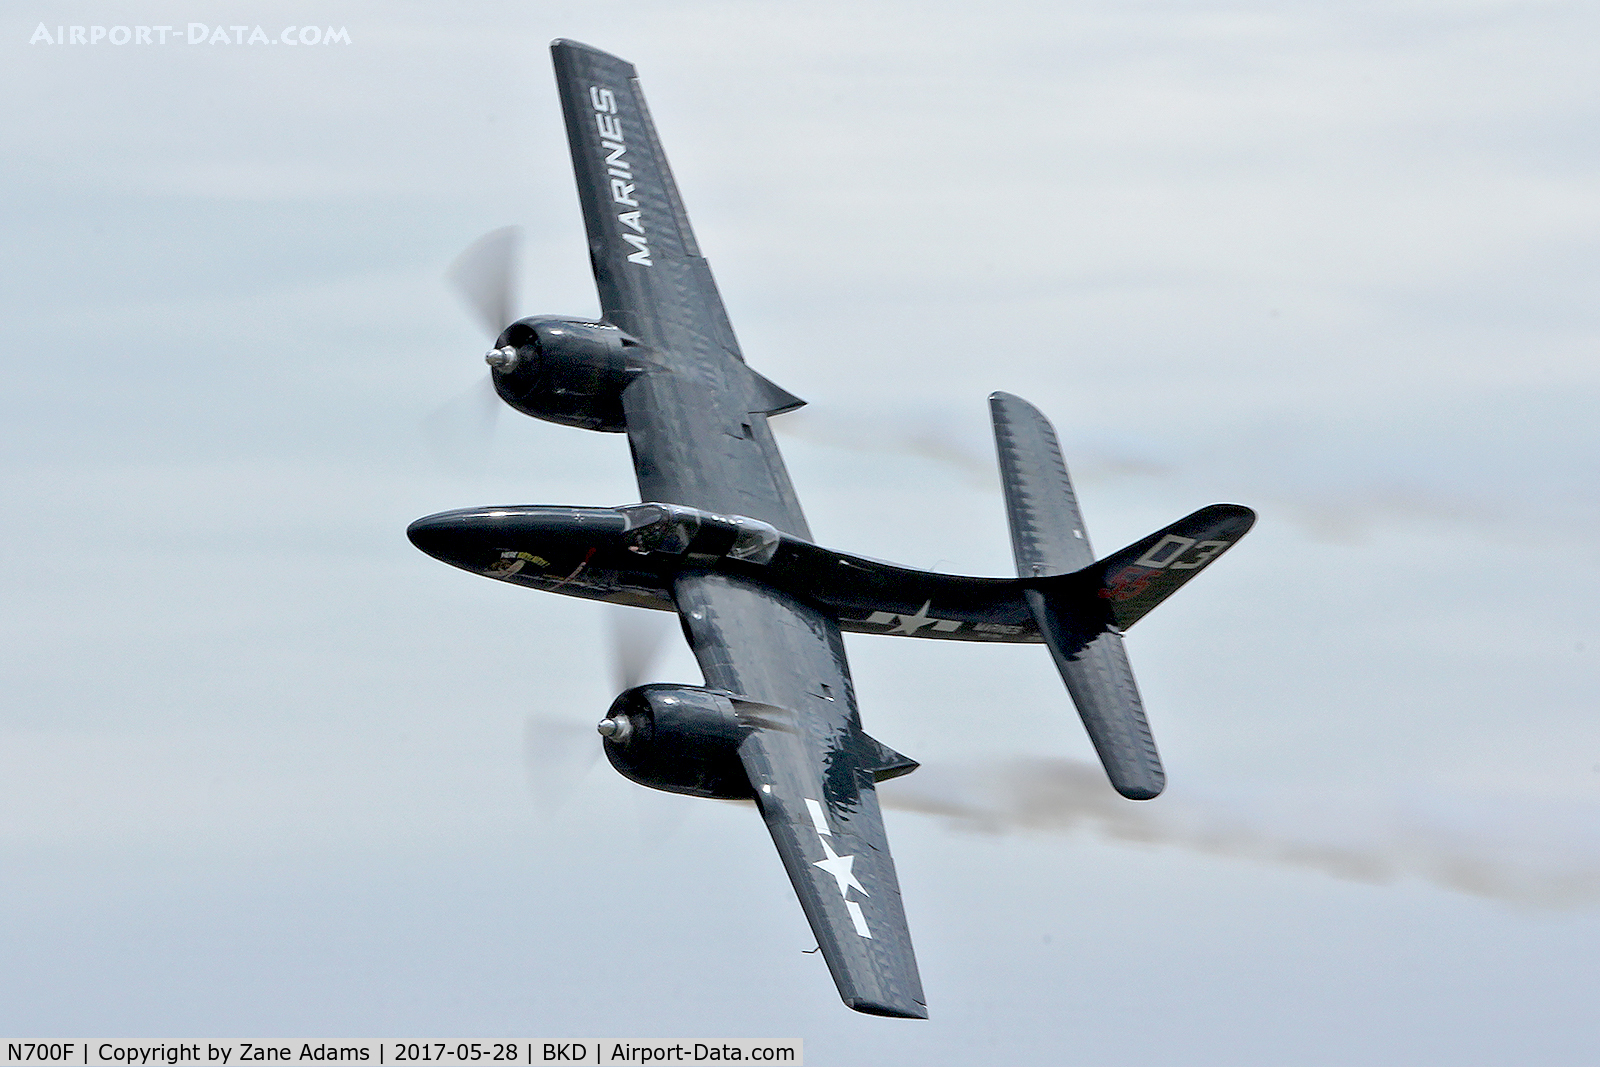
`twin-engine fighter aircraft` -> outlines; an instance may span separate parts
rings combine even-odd
[[[645,684],[620,694],[599,726],[608,760],[625,776],[651,788],[706,797],[753,800],[768,827],[845,1004],[859,1012],[922,1019],[928,1014],[874,785],[918,766],[863,731],[840,631],[963,641],[1045,643],[1054,658],[1114,788],[1129,799],[1159,795],[1165,778],[1123,646],[1121,632],[1221,555],[1250,528],[1255,514],[1238,504],[1208,506],[1102,560],[1094,559],[1053,428],[1041,413],[1018,397],[996,392],[990,402],[1018,574],[1016,579],[963,577],[912,570],[824,548],[814,543],[767,421],[803,403],[746,365],[686,216],[632,65],[582,44],[558,39],[551,45],[602,312],[598,321],[542,316],[510,322],[487,355],[499,397],[525,414],[568,425],[627,434],[643,502],[619,507],[506,506],[450,511],[417,520],[407,531],[417,548],[465,570],[535,589],[676,613],[704,675],[704,686]]]

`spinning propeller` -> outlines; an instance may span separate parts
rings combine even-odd
[[[569,719],[530,714],[524,728],[524,747],[530,782],[540,807],[550,814],[559,808],[600,756],[602,746],[593,726],[580,724]],[[610,605],[607,610],[612,679],[619,692],[634,688],[648,679],[672,622],[664,613]]]
[[[449,266],[445,276],[493,341],[518,317],[515,298],[521,254],[522,230],[509,225],[486,233],[466,248]],[[525,724],[524,744],[531,784],[542,808],[554,812],[599,758],[601,746],[592,726],[541,715],[530,715]],[[609,610],[611,676],[619,692],[640,685],[648,676],[671,624],[661,613],[616,607]],[[476,455],[486,453],[502,403],[495,388],[492,370],[480,383],[442,407],[431,421],[434,437],[447,446],[452,439]],[[507,369],[516,356],[513,349],[490,349],[485,358],[492,368]]]
[[[489,232],[471,244],[453,262],[444,275],[493,342],[516,317],[514,294],[519,274],[521,228],[509,226]],[[502,402],[497,392],[491,372],[434,410],[425,421],[424,432],[437,453],[450,467],[479,471],[491,446]],[[501,355],[491,350],[490,356]]]
[[[475,241],[456,258],[446,272],[446,276],[475,315],[493,340],[516,318],[514,293],[519,273],[521,234],[521,227],[507,226],[489,232]]]

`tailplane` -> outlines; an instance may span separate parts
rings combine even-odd
[[[1151,799],[1164,790],[1165,776],[1120,634],[1234,544],[1253,525],[1255,514],[1241,505],[1217,504],[1202,509],[1096,563],[1056,436],[1044,414],[1017,396],[995,392],[990,403],[1018,574],[1030,581],[1024,596],[1115,790],[1129,799]]]

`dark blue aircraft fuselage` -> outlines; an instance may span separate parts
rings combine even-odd
[[[407,532],[415,545],[434,557],[468,571],[549,592],[661,610],[677,610],[672,595],[675,578],[688,571],[716,572],[755,580],[821,607],[849,631],[972,641],[1038,643],[1041,639],[1023,597],[1027,580],[956,576],[916,570],[830,550],[781,532],[769,524],[738,516],[723,516],[678,505],[645,503],[614,508],[527,505],[456,510],[418,519]]]

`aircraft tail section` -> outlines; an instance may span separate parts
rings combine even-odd
[[[1208,506],[1096,563],[1055,432],[1043,414],[1019,397],[996,392],[990,402],[1015,557],[1027,606],[1055,662],[1113,786],[1129,799],[1151,799],[1164,789],[1165,775],[1120,633],[1207,566],[1251,527],[1255,513],[1239,505],[1221,504]]]
[[[1121,631],[1127,629],[1220,556],[1252,527],[1256,514],[1249,508],[1234,504],[1213,504],[1201,509],[1099,561],[1083,571],[1079,582],[1104,604],[1108,624]]]

